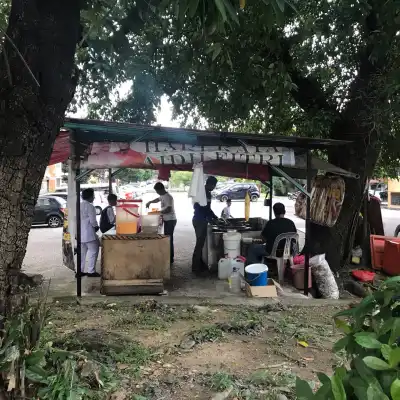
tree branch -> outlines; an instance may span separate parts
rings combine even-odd
[[[313,113],[317,111],[326,111],[340,115],[334,104],[330,103],[317,80],[312,77],[304,77],[294,65],[293,59],[290,53],[290,46],[288,41],[283,41],[282,46],[283,51],[280,58],[286,67],[288,73],[292,81],[296,86],[296,88],[292,89],[291,93],[294,99],[303,110],[309,113]]]

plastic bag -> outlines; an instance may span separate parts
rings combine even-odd
[[[194,166],[194,170],[188,194],[188,197],[192,199],[193,204],[197,203],[201,206],[207,206],[207,199],[204,184],[204,179],[203,166],[200,162]]]
[[[325,258],[325,254],[320,254],[322,255],[317,255],[311,258],[310,259],[309,263],[312,268],[312,273],[315,279],[318,288],[323,298],[330,299],[339,299],[339,290],[336,281],[328,263]]]

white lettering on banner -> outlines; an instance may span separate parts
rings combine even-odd
[[[294,154],[293,150],[287,148],[273,147],[245,146],[192,146],[184,144],[159,142],[132,142],[130,146],[131,150],[146,154],[147,158],[151,157],[159,160],[161,164],[170,164],[174,165],[187,164],[192,164],[198,162],[217,160],[229,161],[256,164],[265,164],[269,163],[275,165],[294,165]]]
[[[268,163],[279,166],[295,166],[295,155],[292,149],[281,147],[239,146],[193,146],[185,144],[161,142],[148,141],[144,142],[121,143],[115,142],[107,145],[103,143],[94,143],[91,148],[91,152],[88,156],[81,164],[82,168],[115,168],[123,166],[125,167],[143,165],[171,165],[194,164],[199,162],[212,161],[223,161],[265,165]]]

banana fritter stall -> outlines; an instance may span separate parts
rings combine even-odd
[[[77,296],[82,295],[81,276],[80,207],[80,180],[96,169],[108,169],[111,194],[113,177],[123,168],[157,169],[161,180],[168,180],[172,170],[191,171],[196,163],[202,163],[205,174],[257,180],[267,187],[272,194],[272,176],[280,176],[288,180],[305,195],[306,243],[309,239],[311,180],[320,170],[353,179],[358,176],[312,156],[310,150],[321,150],[350,144],[346,141],[251,134],[206,131],[87,120],[67,119],[55,142],[50,164],[69,161],[68,222],[64,229],[63,242],[63,259],[66,266],[77,273]],[[125,287],[124,293],[139,293],[132,281],[141,281],[144,293],[160,291],[153,286],[170,278],[168,237],[157,236],[152,238],[139,234],[127,237],[106,235],[103,240],[102,277],[102,292],[106,294],[121,293],[116,287]],[[308,277],[309,255],[305,254],[305,277]],[[269,208],[269,216],[272,217],[272,198],[264,202]],[[306,189],[296,179],[307,179]],[[305,295],[308,291],[308,284],[305,284]],[[75,261],[74,248],[77,256]]]

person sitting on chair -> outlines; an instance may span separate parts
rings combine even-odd
[[[247,264],[259,263],[262,262],[263,257],[270,255],[271,253],[276,239],[279,235],[289,233],[297,233],[296,227],[292,220],[285,218],[286,211],[283,203],[276,203],[273,207],[275,218],[267,222],[261,234],[263,240],[266,244],[253,244],[249,247],[247,259]],[[281,241],[278,246],[277,251],[277,255],[278,257],[283,254],[285,242]]]

